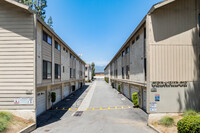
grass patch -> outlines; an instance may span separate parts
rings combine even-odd
[[[13,115],[11,113],[7,112],[0,112],[0,132],[4,131],[7,127],[8,126],[8,122],[13,118]]]
[[[184,112],[183,116],[185,117],[190,116],[195,116],[199,114],[195,111],[193,110],[188,110]]]
[[[166,127],[172,126],[174,123],[174,119],[170,117],[166,116],[164,117],[160,120],[160,124]]]

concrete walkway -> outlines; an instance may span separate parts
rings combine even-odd
[[[117,92],[116,90],[111,88],[105,81],[101,80],[96,80],[90,87],[86,87],[81,90],[76,92],[71,98],[76,97],[73,102],[69,102],[70,100],[64,99],[58,106],[58,110],[54,110],[49,111],[38,118],[38,121],[40,121],[39,128],[34,131],[34,133],[42,133],[46,132],[53,133],[64,133],[68,132],[73,133],[148,133],[155,132],[147,126],[147,114],[141,110],[132,108],[132,103],[122,95]],[[66,110],[59,110],[59,109],[66,108]],[[77,117],[73,115],[78,114]],[[70,103],[70,108],[68,104],[69,104]]]

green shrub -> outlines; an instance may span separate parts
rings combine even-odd
[[[109,79],[105,77],[104,79],[108,84],[108,81]]]
[[[196,116],[197,114],[197,112],[193,110],[188,110],[186,111],[185,111],[183,116],[185,117],[190,116]]]
[[[114,88],[114,83],[112,83],[112,88]]]
[[[0,132],[4,131],[7,127],[8,125],[8,121],[6,119],[0,118]]]
[[[120,93],[120,88],[121,88],[120,84],[118,84],[118,90]]]
[[[0,112],[0,118],[2,119],[6,119],[4,120],[10,121],[12,119],[13,115],[11,113],[7,112]]]
[[[160,124],[167,127],[172,126],[174,123],[174,119],[170,117],[166,116],[164,117],[160,120]]]
[[[137,106],[135,107],[139,106],[138,97],[138,93],[133,93],[132,96],[134,106]]]
[[[56,100],[56,94],[57,93],[53,92],[51,94],[51,101],[53,104]]]
[[[7,112],[0,112],[0,132],[4,131],[7,127],[8,126],[8,122],[13,118],[13,115],[11,113]]]
[[[178,132],[181,133],[199,133],[200,131],[200,117],[198,116],[188,116],[178,121],[177,126]]]

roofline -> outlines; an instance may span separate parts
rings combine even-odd
[[[153,7],[149,10],[148,14],[151,14],[152,13],[157,9],[162,7],[175,1],[176,0],[166,0],[162,1],[152,6]]]
[[[104,70],[108,67],[115,58],[116,56],[117,58],[117,56],[121,51],[127,44],[132,38],[139,30],[145,23],[146,21],[146,16],[145,16],[140,23],[135,29],[132,33],[128,38],[126,41],[118,51],[112,59],[105,68]]]
[[[31,13],[34,13],[34,11],[28,6],[24,4],[18,2],[14,0],[3,0],[9,3],[19,7],[26,10]]]
[[[26,10],[32,14],[36,14],[37,18],[38,21],[39,19],[39,22],[43,24],[45,27],[46,28],[58,38],[56,39],[58,39],[72,52],[76,57],[77,58],[85,65],[86,63],[71,49],[58,35],[44,22],[45,21],[41,19],[29,6],[25,5],[14,0],[3,0],[9,3],[17,6],[21,8]]]
[[[136,28],[129,37],[126,41],[118,51],[112,59],[104,69],[104,72],[107,68],[113,61],[116,57],[126,45],[130,40],[137,32],[143,25],[146,21],[146,18],[147,14],[151,14],[152,13],[157,9],[166,5],[175,1],[176,0],[166,0],[162,1],[152,6],[152,7],[149,11],[145,16],[138,26]]]
[[[60,40],[58,41],[62,41],[60,42],[62,43],[69,49],[71,53],[73,53],[76,57],[77,58],[85,65],[86,63],[73,51],[61,38],[56,34],[58,33],[54,33],[56,32],[46,24],[37,14],[37,19],[44,27],[45,25],[45,29],[46,28],[52,33],[53,33],[56,38]]]

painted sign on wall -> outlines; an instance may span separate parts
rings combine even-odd
[[[150,112],[156,112],[157,110],[157,103],[155,102],[150,102]]]
[[[33,98],[15,98],[14,100],[14,104],[33,104]]]
[[[164,82],[160,81],[162,82],[152,82],[152,87],[155,88],[155,87],[158,88],[174,87],[187,87],[187,83],[189,82],[183,81],[179,81],[181,82],[176,81],[172,81]]]
[[[155,94],[155,101],[160,101],[160,94]]]

